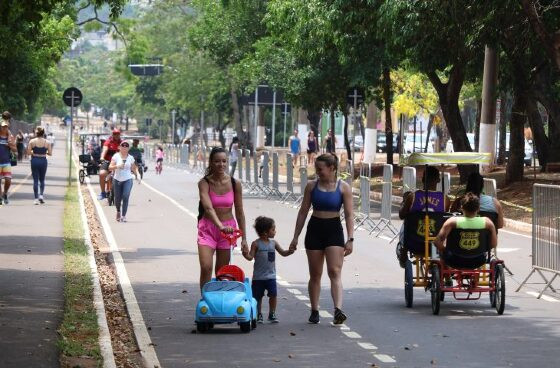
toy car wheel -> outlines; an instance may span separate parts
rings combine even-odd
[[[249,333],[251,330],[251,322],[241,322],[240,324],[240,328],[243,333]]]
[[[202,322],[198,322],[196,323],[197,327],[197,332],[203,333],[208,331],[209,329],[210,328],[208,323]]]
[[[504,267],[501,263],[496,266],[495,279],[495,285],[496,289],[495,298],[495,306],[496,310],[499,315],[503,314],[505,307],[506,287],[505,280]]]
[[[256,319],[252,319],[251,323],[251,327],[252,329],[256,329],[257,325],[257,321]]]
[[[440,271],[438,265],[433,265],[431,269],[431,297],[432,311],[435,316],[439,314],[441,298],[441,288]]]
[[[406,262],[405,271],[405,281],[404,279],[405,299],[406,307],[408,308],[412,308],[413,302],[413,275],[412,264],[409,260]]]
[[[79,181],[82,185],[84,183],[85,177],[85,171],[82,169],[80,169],[79,172]]]

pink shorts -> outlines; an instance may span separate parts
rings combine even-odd
[[[230,247],[229,241],[223,238],[217,226],[210,220],[208,218],[202,217],[198,223],[198,237],[197,241],[199,245],[204,245],[214,249],[229,249]],[[235,219],[222,221],[223,226],[230,226],[237,229],[237,224]],[[232,246],[236,247],[236,243]]]

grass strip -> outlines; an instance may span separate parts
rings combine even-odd
[[[73,180],[73,185],[68,187],[65,197],[64,220],[64,256],[65,284],[64,291],[65,303],[63,320],[59,329],[60,337],[58,343],[62,355],[61,360],[72,360],[72,358],[91,359],[94,366],[102,367],[102,359],[99,346],[99,330],[96,313],[93,303],[93,288],[91,270],[89,264],[87,245],[84,240],[83,227],[81,218],[77,187]]]

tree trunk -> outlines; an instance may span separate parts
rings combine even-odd
[[[348,114],[346,109],[344,109],[344,127],[343,131],[344,139],[344,143],[347,153],[348,160],[352,160],[352,152],[349,141],[348,136],[348,127],[349,123]]]
[[[475,125],[474,134],[474,139],[475,149],[473,149],[477,152],[479,151],[480,139],[480,128],[482,112],[482,100],[478,98],[477,103],[477,108]]]
[[[336,152],[336,145],[335,140],[336,142],[335,135],[335,113],[336,109],[333,105],[331,108],[330,125],[330,127],[332,135],[331,140],[332,138],[333,151]],[[327,136],[328,138],[328,134],[327,132]]]
[[[560,42],[558,34],[551,34],[547,31],[546,27],[536,9],[537,1],[531,0],[521,0],[522,7],[528,18],[530,24],[533,30],[543,47],[551,62],[560,73]],[[553,32],[557,32],[559,30],[552,30]]]
[[[237,93],[233,87],[232,87],[230,91],[231,99],[231,105],[233,113],[233,118],[234,124],[239,141],[239,145],[243,147],[247,146],[247,138],[244,132],[242,127],[240,114],[238,97]]]
[[[521,88],[516,88],[512,110],[512,114],[510,124],[510,151],[506,169],[506,184],[508,184],[523,180],[524,170],[524,127],[526,119],[525,111],[526,109],[526,102],[525,91],[521,91]]]
[[[505,163],[506,153],[507,124],[511,110],[511,96],[507,93],[503,93],[501,98],[500,111],[499,141],[499,145],[497,163],[502,166]]]
[[[534,95],[539,102],[543,105],[549,114],[548,128],[548,138],[550,143],[550,147],[548,161],[551,162],[560,162],[560,104],[556,98],[554,98],[554,92],[550,89],[551,84],[549,79],[544,76],[539,76],[535,82],[533,90]]]
[[[448,82],[442,83],[435,71],[428,72],[427,75],[438,94],[438,98],[449,133],[453,143],[453,148],[455,152],[472,152],[461,117],[458,103],[460,91],[464,80],[464,76],[463,67],[455,65],[451,69]],[[460,179],[460,183],[465,183],[469,174],[476,171],[476,165],[459,165]]]
[[[537,104],[536,99],[532,96],[528,96],[526,108],[527,116],[533,135],[533,146],[537,148],[537,152],[539,163],[541,167],[541,171],[545,171],[548,160],[550,148],[550,142],[545,132],[542,120]]]
[[[386,146],[386,160],[387,164],[393,164],[393,134],[392,127],[391,104],[391,84],[390,71],[387,67],[383,71],[383,95],[385,115],[385,124]]]
[[[427,152],[430,138],[430,132],[432,129],[433,124],[434,116],[433,114],[430,114],[429,119],[427,130],[426,139],[425,145],[424,152]],[[435,153],[435,148],[434,151]]]

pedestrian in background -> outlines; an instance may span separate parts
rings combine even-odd
[[[295,129],[292,136],[289,137],[288,147],[289,146],[290,147],[290,151],[293,157],[293,162],[294,168],[301,152],[301,143],[299,138],[298,137],[298,131],[299,130]]]
[[[313,130],[310,130],[308,134],[307,147],[308,164],[310,165],[314,165],[315,156],[318,148],[317,139],[315,135]]]
[[[46,171],[48,166],[47,155],[52,156],[52,147],[45,137],[45,130],[41,127],[37,127],[35,131],[35,138],[31,139],[28,145],[28,154],[31,158],[31,168],[33,179],[34,203],[35,205],[44,204],[44,195]]]
[[[229,152],[229,162],[231,167],[230,172],[230,176],[234,177],[236,167],[238,159],[239,140],[237,136],[232,138],[232,142],[230,143]]]
[[[137,179],[138,177],[137,166],[135,163],[135,159],[129,153],[130,146],[128,142],[122,141],[120,144],[118,152],[114,154],[109,165],[109,170],[114,172],[113,177],[113,188],[115,196],[115,206],[117,210],[116,217],[116,221],[125,223],[127,221],[126,217],[130,195],[133,184],[133,179],[132,172]],[[121,210],[121,202],[122,204],[122,213]]]
[[[328,274],[331,284],[331,291],[334,307],[334,324],[341,324],[348,318],[342,310],[343,286],[342,288],[341,274],[344,257],[352,253],[354,237],[352,190],[349,184],[337,178],[338,159],[333,154],[327,153],[319,156],[315,162],[315,166],[317,179],[309,181],[304,192],[304,197],[297,218],[293,238],[289,249],[294,252],[297,248],[298,239],[306,220],[309,210],[313,205],[313,211],[307,226],[305,238],[305,246],[308,262],[310,276],[308,286],[309,295],[311,306],[310,323],[315,324],[319,323],[319,301],[323,268],[326,260]],[[340,210],[344,205],[344,211],[348,241],[344,242],[344,234],[340,216]]]
[[[11,119],[11,115],[8,111],[2,112],[2,120],[0,123],[0,203],[9,204],[8,195],[8,191],[10,187],[12,175],[11,170],[12,154],[15,154],[17,151],[15,139],[9,130],[9,123]],[[2,196],[1,189],[1,180],[4,179],[4,190]]]
[[[17,159],[20,163],[23,159],[24,151],[24,138],[23,133],[20,129],[18,133],[16,136]]]
[[[333,133],[331,129],[329,129],[323,145],[325,148],[325,152],[327,153],[331,153],[336,155],[336,142],[337,144],[336,138]]]

